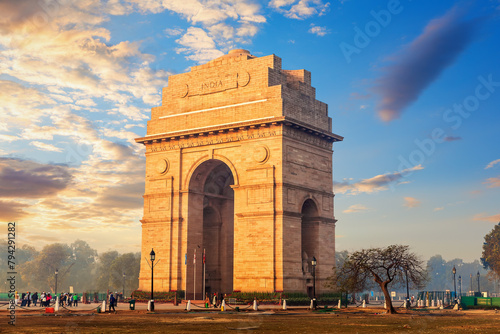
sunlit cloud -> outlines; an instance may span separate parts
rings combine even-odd
[[[432,82],[436,80],[445,69],[455,62],[458,57],[476,37],[482,22],[480,19],[469,19],[465,17],[467,11],[457,7],[453,8],[441,17],[433,20],[425,27],[423,32],[400,52],[392,57],[393,63],[384,69],[384,74],[375,83],[374,91],[380,95],[380,102],[378,106],[379,117],[384,121],[391,121],[400,117],[405,108],[418,99],[420,95]]]
[[[496,159],[498,160],[491,161],[485,168],[486,169],[493,168],[495,165],[500,164],[500,159]]]
[[[29,205],[13,201],[6,201],[0,200],[0,221],[15,221],[25,217],[29,215],[28,213],[23,210]]]
[[[493,215],[489,216],[481,213],[474,216],[473,219],[475,221],[483,221],[495,223],[500,223],[500,214]]]
[[[404,197],[404,202],[403,206],[410,208],[412,208],[420,206],[421,202],[415,198],[411,197]]]
[[[355,204],[350,206],[345,210],[343,210],[343,213],[353,213],[365,211],[370,209],[361,204]]]
[[[433,212],[441,211],[444,210],[444,207],[437,207],[433,209]]]
[[[484,183],[485,185],[486,183],[488,188],[493,188],[500,187],[500,176],[496,177],[488,178]]]
[[[37,141],[33,141],[29,144],[39,149],[40,150],[45,151],[60,152],[64,151],[62,149],[55,146],[54,145],[41,142]]]
[[[401,171],[379,175],[371,178],[362,180],[354,183],[350,183],[348,179],[341,182],[334,182],[334,191],[341,194],[348,193],[352,195],[356,195],[362,193],[372,193],[387,190],[391,184],[396,184],[402,180],[405,176],[411,172],[424,169],[425,168],[420,165]]]

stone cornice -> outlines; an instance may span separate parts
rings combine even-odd
[[[145,144],[158,143],[170,141],[195,138],[201,136],[211,136],[216,134],[235,133],[251,129],[284,125],[289,128],[299,130],[311,136],[315,136],[322,141],[330,143],[343,140],[343,137],[337,135],[310,125],[305,124],[289,117],[281,116],[277,117],[267,117],[259,119],[228,124],[223,124],[215,126],[193,129],[182,131],[169,132],[142,137],[134,139],[136,142]],[[238,140],[245,139],[253,139],[251,138],[238,138]],[[289,135],[293,136],[292,131]],[[208,143],[204,145],[209,145],[212,143]],[[202,145],[193,145],[197,147]]]

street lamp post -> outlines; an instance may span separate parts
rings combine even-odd
[[[479,294],[481,294],[480,283],[480,274],[478,270],[477,275],[478,290]]]
[[[153,249],[152,250],[150,253],[151,263],[152,274],[151,277],[151,289],[150,308],[150,312],[154,311],[154,306],[153,291],[153,287],[154,267],[155,253]]]
[[[316,308],[316,298],[315,281],[315,270],[317,263],[316,258],[313,256],[311,263],[312,264],[313,274],[312,272],[313,280],[313,307]]]
[[[123,291],[122,295],[124,299],[125,296],[125,273],[123,273]]]
[[[458,278],[459,286],[459,299],[461,299],[462,291],[462,279],[460,274]]]
[[[58,273],[58,269],[56,269],[55,272],[55,297],[57,300],[57,285]]]
[[[456,278],[455,280],[456,274],[456,270],[455,265],[452,270],[454,283],[454,288],[455,304],[457,299],[456,294]]]
[[[474,295],[473,285],[472,272],[470,275],[470,293],[473,293]]]

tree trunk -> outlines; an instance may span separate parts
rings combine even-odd
[[[387,313],[391,314],[395,314],[397,313],[393,306],[391,298],[387,288],[389,282],[387,281],[380,283],[380,286],[384,295],[386,303],[387,311]]]

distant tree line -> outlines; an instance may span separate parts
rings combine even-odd
[[[116,251],[110,251],[99,254],[83,240],[77,240],[71,244],[55,243],[44,246],[40,251],[29,245],[24,245],[16,249],[16,260],[17,268],[16,287],[19,292],[34,291],[55,292],[55,273],[57,269],[57,292],[68,292],[71,285],[75,293],[112,291],[121,292],[125,286],[125,295],[129,295],[138,288],[138,279],[140,267],[140,253],[129,253],[121,254]],[[0,259],[0,266],[2,273],[7,267],[7,258],[3,255]],[[7,243],[3,240],[0,244],[2,249],[7,249]],[[7,282],[3,283],[0,289],[6,292]]]

